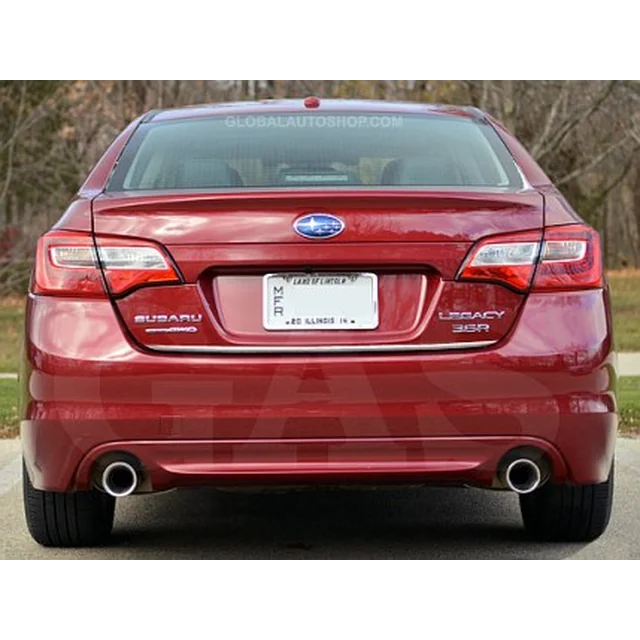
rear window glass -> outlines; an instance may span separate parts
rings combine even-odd
[[[113,173],[108,186],[108,191],[202,190],[256,188],[301,188],[434,187],[523,187],[520,175],[507,149],[491,126],[470,118],[447,116],[413,116],[389,114],[321,114],[281,114],[220,116],[141,124],[127,145]]]

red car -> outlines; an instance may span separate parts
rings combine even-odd
[[[218,105],[149,112],[126,127],[100,160],[63,216],[39,241],[27,307],[25,358],[22,372],[25,511],[30,534],[42,545],[75,546],[104,543],[112,530],[115,498],[193,485],[448,484],[518,492],[525,529],[535,538],[590,541],[604,532],[611,512],[616,428],[616,369],[609,299],[597,233],[583,222],[517,140],[492,118],[476,108],[309,99]]]

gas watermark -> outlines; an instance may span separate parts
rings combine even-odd
[[[373,128],[377,129],[394,128],[401,128],[403,124],[403,117],[390,115],[283,115],[255,116],[250,115],[246,116],[227,116],[224,123],[229,127],[254,129],[261,128],[306,128],[311,129],[334,128]]]

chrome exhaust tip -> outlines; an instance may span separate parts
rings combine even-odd
[[[114,497],[124,497],[133,493],[138,486],[139,482],[138,472],[130,463],[122,461],[110,463],[104,470],[101,477],[101,488],[108,494]]]
[[[507,487],[516,493],[521,494],[527,494],[533,492],[542,484],[543,479],[542,472],[538,464],[532,460],[527,458],[520,458],[511,462],[506,469],[504,477]]]

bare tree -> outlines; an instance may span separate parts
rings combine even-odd
[[[356,98],[473,104],[491,113],[517,135],[576,208],[603,236],[607,263],[609,267],[640,264],[640,81],[441,81],[419,80],[342,81],[326,80],[273,80],[183,81],[179,80],[127,81],[15,82],[0,81],[0,291],[24,288],[34,241],[61,213],[86,174],[111,141],[127,123],[144,111],[205,102],[298,98],[313,94],[328,98]]]

